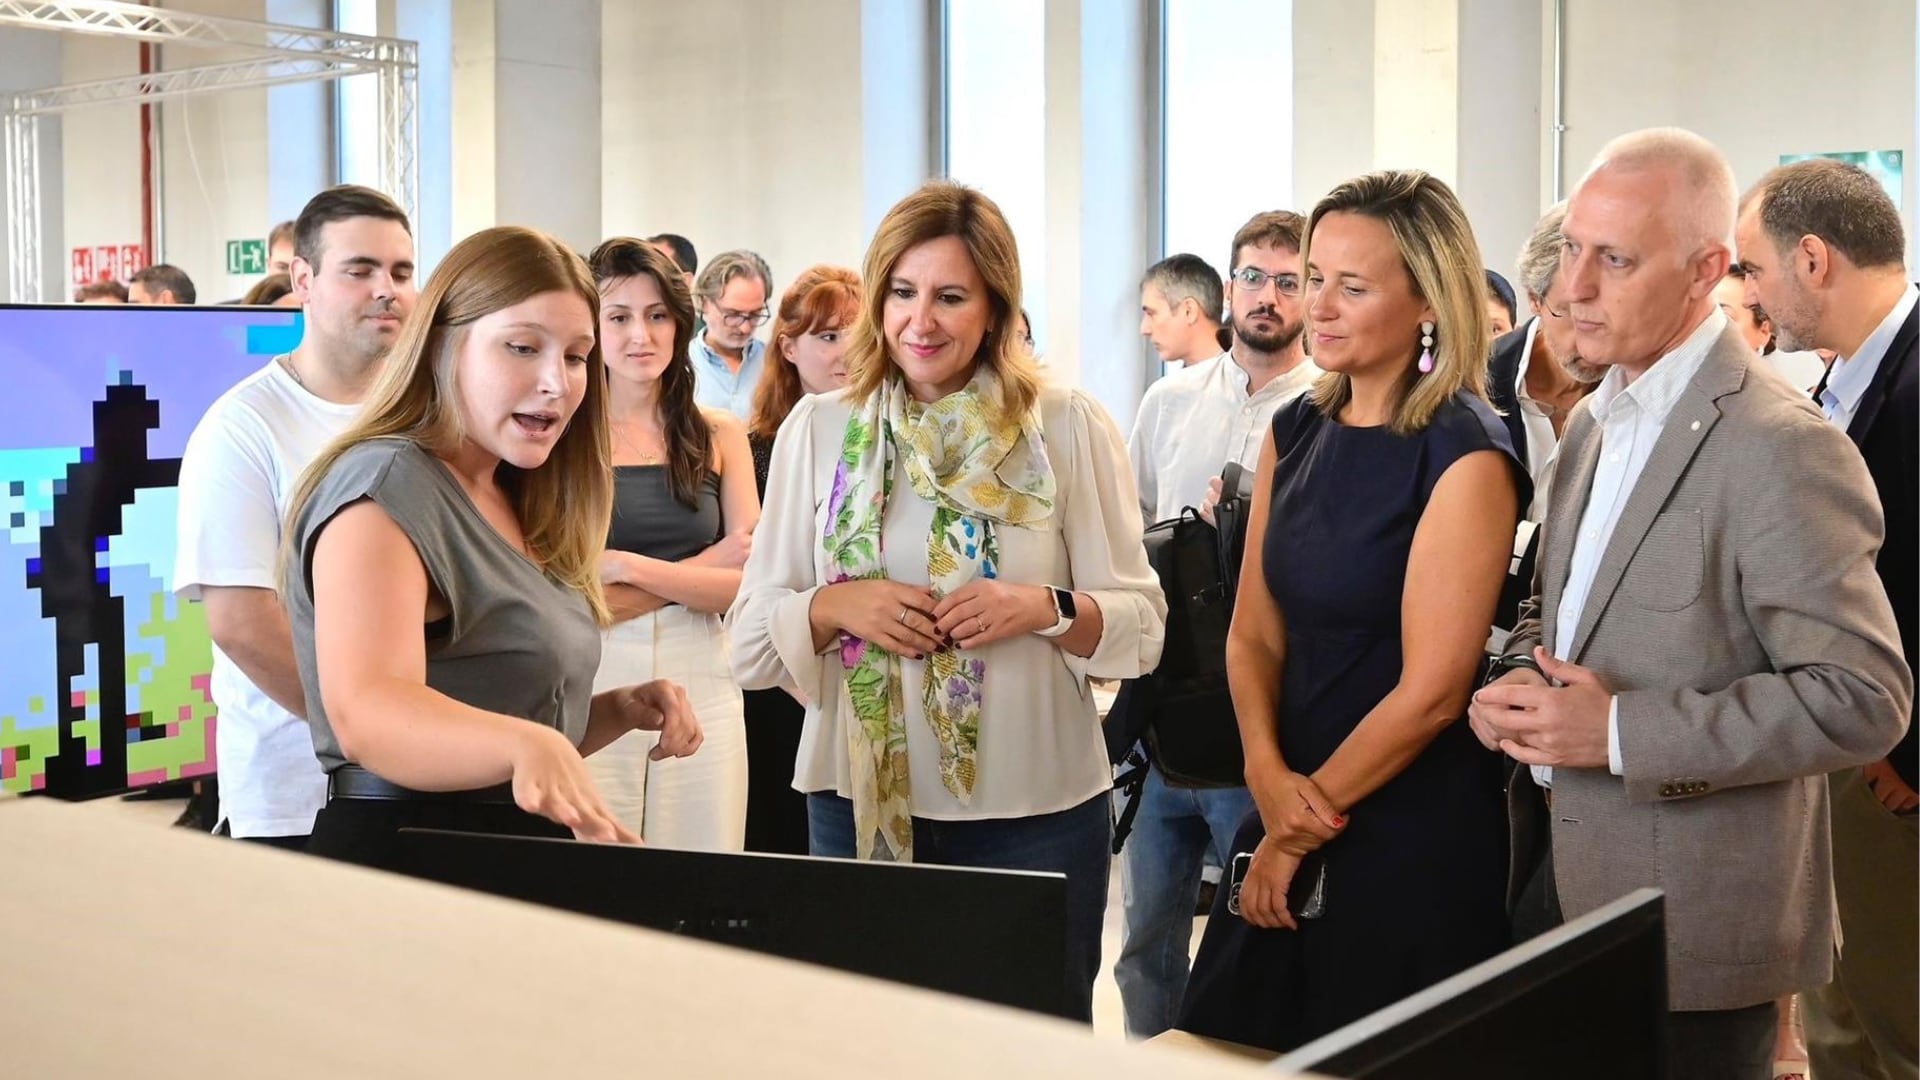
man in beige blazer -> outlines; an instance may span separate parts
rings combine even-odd
[[[1581,358],[1611,370],[1568,422],[1545,530],[1536,592],[1508,645],[1510,674],[1476,695],[1469,719],[1481,741],[1532,767],[1550,787],[1554,883],[1563,915],[1574,918],[1643,885],[1666,892],[1671,1074],[1695,1080],[1770,1078],[1776,998],[1830,979],[1834,917],[1825,773],[1883,758],[1905,730],[1913,685],[1874,562],[1883,534],[1881,508],[1862,457],[1807,399],[1759,363],[1711,298],[1729,263],[1736,188],[1725,158],[1706,140],[1675,128],[1628,134],[1607,145],[1569,200],[1562,271]]]

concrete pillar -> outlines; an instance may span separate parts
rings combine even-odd
[[[1370,4],[1295,3],[1295,192],[1303,213],[1338,182],[1377,168],[1421,168],[1454,188],[1473,224],[1486,265],[1509,275],[1519,247],[1547,202],[1543,115],[1550,34],[1542,0],[1376,0]]]
[[[452,6],[452,235],[457,238],[496,224],[518,224],[543,229],[584,252],[601,239],[601,0],[463,0]]]

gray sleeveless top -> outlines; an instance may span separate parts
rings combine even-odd
[[[624,465],[615,467],[615,500],[607,545],[610,549],[626,551],[668,561],[679,561],[699,553],[719,540],[723,529],[719,477],[710,470],[701,482],[694,510],[673,497],[667,465]]]
[[[586,732],[601,636],[583,595],[550,577],[512,546],[483,517],[445,465],[411,440],[381,437],[347,450],[322,478],[290,531],[298,542],[283,589],[317,757],[329,773],[346,762],[325,714],[315,662],[312,562],[316,540],[337,512],[365,498],[375,501],[409,537],[431,580],[451,609],[450,617],[424,626],[427,686],[465,704],[557,728],[578,745]]]

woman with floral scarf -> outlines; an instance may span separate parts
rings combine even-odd
[[[1059,872],[1068,878],[1066,1009],[1089,1021],[1109,872],[1108,764],[1087,679],[1137,677],[1157,665],[1166,606],[1142,546],[1137,497],[1121,436],[1099,403],[1082,391],[1045,386],[1019,339],[1020,278],[1014,237],[996,205],[977,191],[934,181],[893,207],[876,232],[861,275],[869,289],[846,356],[847,389],[800,400],[776,439],[761,523],[729,621],[735,677],[747,689],[791,684],[810,702],[793,782],[807,797],[813,855]]]

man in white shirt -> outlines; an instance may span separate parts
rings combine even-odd
[[[1219,474],[1227,461],[1254,467],[1277,409],[1309,388],[1320,371],[1304,356],[1301,247],[1302,217],[1287,211],[1256,214],[1233,238],[1230,351],[1171,373],[1148,388],[1130,438],[1130,454],[1139,486],[1142,516],[1149,523],[1178,516],[1185,507],[1208,508],[1217,500]],[[1128,1036],[1145,1040],[1171,1027],[1186,989],[1192,917],[1209,848],[1217,865],[1226,865],[1236,828],[1253,806],[1247,787],[1199,788],[1171,786],[1157,767],[1150,767],[1138,797],[1139,807],[1122,853],[1125,935],[1114,973],[1122,994]],[[1214,718],[1232,726],[1233,716]]]
[[[1749,302],[1767,308],[1785,348],[1832,350],[1836,358],[1813,394],[1822,411],[1862,452],[1883,506],[1887,529],[1877,568],[1895,614],[1908,667],[1920,665],[1920,589],[1914,562],[1920,546],[1920,418],[1920,314],[1920,295],[1904,271],[1905,245],[1900,214],[1875,178],[1855,166],[1828,160],[1809,160],[1771,170],[1744,198],[1736,232]],[[1910,720],[1906,737],[1888,758],[1830,776],[1834,882],[1843,939],[1831,984],[1805,995],[1809,1060],[1814,1075],[1891,1078],[1920,1076],[1920,1005],[1915,958],[1920,949],[1920,793],[1916,793],[1916,731]]]
[[[1635,132],[1607,144],[1568,202],[1561,269],[1581,359],[1611,369],[1567,427],[1540,559],[1539,586],[1507,648],[1527,662],[1476,695],[1469,717],[1478,738],[1527,765],[1553,768],[1551,830],[1557,900],[1565,917],[1581,916],[1640,886],[1665,890],[1671,1074],[1704,1080],[1770,1080],[1778,997],[1828,979],[1834,938],[1824,774],[1883,756],[1904,730],[1913,689],[1890,608],[1873,569],[1883,523],[1860,455],[1784,381],[1756,370],[1759,361],[1714,305],[1711,294],[1729,265],[1736,188],[1724,156],[1698,135],[1672,128]]]
[[[1190,367],[1220,355],[1225,343],[1220,322],[1224,301],[1222,281],[1216,271],[1199,256],[1185,253],[1170,256],[1149,268],[1142,281],[1140,333],[1149,340],[1161,361]]]
[[[416,298],[413,244],[407,217],[389,197],[365,187],[342,185],[316,194],[297,218],[291,277],[296,294],[304,297],[305,336],[293,353],[276,357],[216,400],[196,427],[185,450],[180,473],[176,593],[203,603],[215,649],[211,692],[218,711],[216,742],[222,830],[236,837],[300,849],[326,796],[326,782],[313,750],[287,619],[276,592],[282,514],[305,465],[353,420]]]

